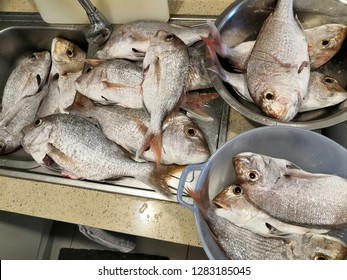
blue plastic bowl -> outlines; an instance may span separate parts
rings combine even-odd
[[[193,171],[200,172],[195,188],[197,190],[201,190],[208,179],[210,199],[236,180],[236,176],[232,162],[232,157],[241,152],[251,152],[263,154],[274,157],[286,159],[296,164],[307,171],[317,173],[335,174],[347,178],[347,150],[343,147],[332,140],[316,132],[292,127],[277,127],[268,126],[253,129],[239,135],[227,142],[214,153],[204,164],[194,165],[188,165],[183,172],[179,184],[177,196],[179,203],[187,207],[194,213],[197,232],[204,249],[209,259],[229,259],[216,243],[211,233],[198,208],[195,204],[190,204],[183,196],[184,187],[187,175]],[[347,243],[347,230],[343,240]]]

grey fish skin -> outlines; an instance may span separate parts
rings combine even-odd
[[[347,179],[334,175],[314,173],[310,173],[303,170],[287,160],[275,158],[264,155],[252,153],[241,153],[233,158],[233,163],[238,182],[243,188],[248,199],[258,207],[270,215],[282,221],[302,226],[331,229],[343,227],[347,225]]]
[[[18,65],[14,69],[11,73],[6,83],[3,94],[2,103],[2,114],[4,114],[14,110],[15,108],[15,104],[21,100],[26,96],[34,95],[42,88],[45,83],[49,73],[51,65],[51,55],[47,50],[42,52],[36,52],[31,55],[27,58],[22,59]]]
[[[16,105],[20,108],[14,116],[7,123],[0,126],[0,155],[7,154],[21,147],[21,143],[22,137],[21,130],[26,126],[33,122],[35,118],[40,105],[43,99],[48,93],[48,89],[45,85],[42,90],[37,93],[33,95],[27,96],[18,101]]]
[[[209,200],[207,187],[203,187],[202,191],[196,191],[188,190],[188,193],[193,199],[217,240],[217,242],[230,259],[241,260],[290,260],[294,259],[299,260],[330,259],[344,259],[347,254],[347,248],[345,244],[338,239],[323,235],[306,233],[307,234],[293,234],[289,239],[271,238],[267,238],[237,226],[226,219],[218,215],[216,208]]]
[[[160,193],[168,196],[170,192],[166,180],[166,173],[156,170],[154,165],[150,163],[138,163],[129,158],[119,146],[110,140],[106,138],[100,129],[88,121],[78,116],[66,114],[57,114],[38,119],[32,124],[25,127],[22,131],[23,137],[22,144],[24,149],[39,163],[45,165],[47,155],[63,170],[62,175],[76,179],[103,180],[112,178],[129,177],[133,177],[147,184]]]
[[[224,189],[211,200],[219,207],[215,211],[217,215],[226,219],[235,225],[251,231],[254,233],[267,237],[289,238],[293,234],[318,233],[326,233],[330,230],[301,227],[286,223],[274,218],[257,208],[249,201],[247,199],[242,188],[239,184],[235,183]]]
[[[199,36],[208,36],[209,31],[207,26],[195,27],[188,27],[157,21],[135,21],[130,23],[125,24],[114,30],[107,42],[96,54],[97,57],[101,59],[122,58],[139,61],[143,59],[149,46],[151,37],[160,30],[164,30],[170,33],[173,33],[181,39],[185,44],[190,45],[202,39]]]
[[[83,116],[92,118],[97,121],[105,136],[133,154],[138,149],[148,127],[150,120],[149,115],[142,109],[134,109],[117,106],[102,106],[94,104],[89,100],[79,100],[79,102],[74,104],[70,112]],[[161,164],[173,164],[184,165],[204,162],[211,155],[206,141],[203,134],[198,126],[190,119],[182,113],[177,112],[165,119],[163,125],[163,142]],[[145,160],[155,162],[155,157],[152,149],[143,153],[141,157]]]
[[[293,11],[293,0],[279,0],[273,13],[267,19],[261,29],[247,64],[247,82],[249,91],[252,98],[259,108],[268,116],[285,122],[293,119],[296,115],[301,104],[302,99],[306,96],[309,80],[310,68],[308,50],[306,39],[303,31],[295,19]]]
[[[143,71],[141,67],[130,61],[119,59],[111,59],[94,66],[92,66],[88,72],[84,73],[76,79],[74,87],[78,92],[99,103],[104,105],[115,104],[131,108],[143,108],[143,101],[141,91],[141,85],[143,81]]]
[[[327,24],[304,30],[305,35],[308,46],[308,51],[310,59],[310,64],[311,70],[317,69],[331,59],[340,49],[347,35],[347,26],[340,24]],[[247,68],[247,63],[255,43],[255,41],[247,41],[231,47],[227,46],[222,40],[217,27],[212,22],[208,22],[211,31],[212,39],[204,38],[205,43],[217,52],[222,57],[227,60],[236,71],[241,72],[245,72]]]
[[[161,30],[152,38],[143,63],[144,72],[144,79],[142,85],[144,106],[150,115],[150,124],[141,145],[136,154],[137,159],[143,153],[146,148],[151,147],[156,155],[156,160],[158,166],[160,163],[162,144],[162,126],[164,118],[176,108],[183,93],[185,93],[185,88],[187,83],[189,70],[189,56],[188,49],[184,42],[175,35]]]

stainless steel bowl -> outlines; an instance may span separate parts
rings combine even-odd
[[[327,108],[308,112],[300,113],[290,122],[284,123],[269,117],[265,116],[257,106],[240,98],[231,86],[223,82],[216,74],[211,72],[210,75],[213,85],[227,103],[234,109],[255,123],[263,125],[282,125],[305,128],[313,130],[331,126],[347,120],[347,100],[337,105]],[[215,23],[222,35],[223,40],[230,46],[249,40],[255,40],[259,30],[264,21],[273,10],[277,1],[271,0],[236,0],[218,17]],[[294,1],[294,9],[302,25],[305,29],[329,23],[338,23],[347,25],[347,2],[343,0],[308,0],[304,1]],[[347,84],[347,41],[346,39],[341,49],[329,62],[316,70],[335,78],[345,89]]]

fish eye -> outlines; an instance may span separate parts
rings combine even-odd
[[[243,190],[241,186],[235,186],[233,189],[234,196],[235,195],[241,195],[243,192]]]
[[[328,47],[330,44],[330,40],[328,39],[323,39],[321,42],[321,46],[324,48]]]
[[[168,40],[168,41],[173,39],[174,37],[174,35],[173,34],[169,34],[166,36],[166,40]]]
[[[37,57],[36,54],[32,54],[30,57],[31,60],[36,60]]]
[[[86,73],[88,73],[94,68],[91,66],[86,69]]]
[[[332,83],[336,82],[336,80],[332,78],[327,76],[328,77],[324,77],[324,83],[329,84],[334,84]]]
[[[74,51],[71,49],[69,49],[66,51],[66,55],[71,58],[74,56]]]
[[[265,95],[263,95],[266,100],[271,101],[275,99],[275,93],[271,91],[268,91],[263,94]]]
[[[325,256],[327,255],[321,254],[317,254],[314,256],[314,260],[329,260],[329,257]]]
[[[6,146],[6,144],[2,141],[0,141],[0,151],[4,149]]]
[[[34,122],[34,126],[37,127],[39,127],[42,123],[43,122],[42,119],[38,119]]]
[[[251,181],[255,181],[258,180],[259,177],[257,171],[251,170],[253,171],[249,171],[247,174],[247,176]]]
[[[184,133],[189,137],[194,137],[196,134],[196,130],[193,128],[187,127],[189,128],[185,128]]]

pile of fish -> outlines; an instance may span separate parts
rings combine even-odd
[[[299,21],[295,16],[293,10],[293,0],[278,0],[274,12],[270,14],[259,31],[256,41],[249,41],[230,47],[223,42],[215,25],[210,22],[211,38],[204,38],[205,43],[208,47],[214,65],[210,70],[217,73],[222,80],[231,85],[240,97],[257,105],[265,115],[284,122],[292,121],[298,113],[319,109],[338,104],[347,99],[347,92],[334,78],[323,74],[315,70],[328,61],[339,51],[347,33],[347,27],[342,24],[327,24],[309,29],[303,30]],[[220,63],[217,54],[227,63],[228,69],[223,68]]]
[[[249,152],[243,152],[233,157],[233,164],[236,175],[237,181],[226,188],[211,200],[209,198],[207,180],[201,191],[187,191],[194,200],[216,239],[217,243],[231,259],[307,259],[324,260],[345,259],[347,255],[347,246],[342,239],[347,228],[347,179],[335,175],[312,173],[305,171],[298,166],[287,160]]]
[[[207,102],[218,97],[218,94],[206,94],[188,93],[188,91],[212,87],[205,65],[204,43],[199,46],[188,46],[200,40],[200,36],[207,36],[209,31],[208,27],[184,27],[162,22],[140,21],[123,25],[116,29],[106,44],[97,53],[97,58],[86,59],[86,53],[71,41],[57,37],[52,40],[51,50],[35,53],[28,58],[22,59],[12,72],[6,84],[2,101],[2,111],[0,115],[0,154],[7,154],[21,147],[42,165],[60,172],[64,176],[75,179],[102,180],[124,177],[133,177],[147,184],[157,191],[166,195],[171,192],[167,182],[171,175],[182,169],[179,165],[204,162],[210,155],[209,146],[201,129],[185,112],[190,111],[209,121],[209,117],[202,108]]]

